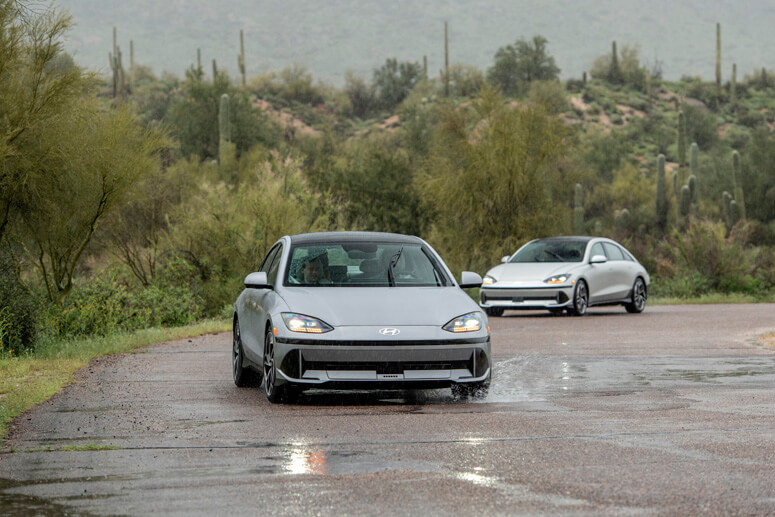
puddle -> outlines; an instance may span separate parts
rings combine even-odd
[[[39,517],[80,516],[87,516],[94,515],[79,509],[59,504],[44,498],[14,492],[15,489],[26,487],[27,483],[0,478],[0,508],[3,515],[10,515],[22,517],[33,516]],[[94,499],[94,495],[74,498],[67,499]]]

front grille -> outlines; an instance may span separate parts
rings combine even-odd
[[[351,346],[374,347],[397,346],[432,346],[455,345],[465,345],[481,343],[485,343],[489,341],[489,337],[475,338],[440,340],[430,340],[414,341],[408,340],[356,341],[333,340],[317,339],[307,339],[285,338],[279,336],[275,338],[276,342],[280,343],[296,345],[314,345],[332,347],[344,347]]]
[[[467,359],[469,360],[459,361],[437,362],[433,363],[425,362],[340,362],[318,361],[306,361],[302,359],[302,376],[307,370],[340,371],[374,371],[379,375],[402,374],[406,371],[431,370],[445,370],[462,369],[473,370],[472,358]]]

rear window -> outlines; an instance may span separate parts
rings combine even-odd
[[[442,268],[422,245],[366,242],[348,242],[340,243],[293,245],[284,279],[285,286],[328,287],[446,286],[451,284]]]

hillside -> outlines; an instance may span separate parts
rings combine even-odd
[[[722,48],[724,77],[730,76],[732,63],[737,62],[739,77],[763,66],[774,67],[770,50],[775,44],[775,4],[766,0],[747,1],[743,17],[739,3],[729,0],[691,2],[620,0],[533,2],[522,0],[441,0],[380,2],[376,0],[334,0],[324,3],[307,0],[269,0],[258,3],[245,0],[225,0],[215,3],[202,0],[171,0],[163,3],[150,0],[59,0],[56,5],[71,12],[76,23],[65,46],[81,64],[104,72],[108,71],[107,55],[112,46],[112,27],[117,25],[120,45],[128,63],[129,39],[134,41],[136,61],[150,66],[158,73],[165,69],[178,75],[196,60],[196,49],[201,47],[204,65],[216,59],[220,68],[236,75],[240,28],[245,31],[248,76],[298,63],[308,68],[316,77],[340,86],[347,69],[367,77],[389,57],[420,62],[426,55],[431,76],[443,66],[443,23],[448,21],[451,61],[474,65],[483,70],[491,65],[495,50],[520,38],[540,34],[549,39],[549,48],[565,78],[580,77],[596,57],[608,51],[614,39],[621,45],[640,45],[642,60],[650,64],[659,59],[666,79],[677,79],[684,75],[700,75],[709,80],[715,73],[715,23],[722,22]]]

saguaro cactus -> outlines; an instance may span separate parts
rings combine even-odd
[[[722,203],[724,219],[726,224],[728,228],[732,226],[731,223],[731,207],[732,197],[730,193],[725,190],[722,195]]]
[[[582,186],[576,183],[574,195],[574,229],[577,235],[584,235],[584,219],[583,196]]]
[[[688,181],[688,187],[690,191],[691,195],[691,204],[692,214],[696,216],[698,200],[697,183],[696,177],[694,175],[690,175]]]
[[[742,185],[741,166],[739,153],[735,150],[732,155],[732,169],[734,192],[734,199],[737,205],[739,219],[746,219],[744,196]]]
[[[240,53],[238,56],[238,65],[242,78],[242,85],[245,86],[246,84],[246,73],[245,60],[244,39],[244,35],[243,30],[240,30]]]
[[[736,65],[737,64],[733,63],[732,68],[732,73],[730,85],[730,103],[734,106],[736,103],[736,80],[737,70]]]
[[[231,159],[233,145],[231,143],[230,105],[229,100],[229,95],[225,93],[220,97],[219,112],[219,160],[222,166],[230,163]]]
[[[716,79],[717,97],[720,101],[721,95],[721,83],[722,79],[721,74],[721,30],[720,23],[717,23],[716,28]]]
[[[665,172],[665,155],[659,154],[657,162],[657,181],[656,204],[656,221],[659,228],[664,231],[667,223],[667,210],[668,212]]]
[[[445,20],[444,27],[444,43],[445,61],[444,76],[445,92],[445,96],[449,97],[449,59],[448,36],[448,25]]]
[[[121,52],[119,47],[117,44],[117,31],[116,27],[113,27],[113,53],[109,52],[109,60],[112,71],[113,91],[113,98],[115,98],[119,95],[123,96],[125,92],[125,82],[124,73],[121,61]]]
[[[213,84],[215,84],[217,77],[218,73],[217,64],[215,59],[213,59],[212,62],[212,70],[213,80]]]
[[[130,40],[130,57],[129,80],[129,89],[130,93],[133,91],[135,70],[134,63],[134,51],[133,40]]]
[[[690,149],[690,175],[697,177],[699,173],[699,149],[696,142],[691,144]]]
[[[677,150],[678,155],[679,169],[683,171],[686,164],[687,143],[686,134],[686,120],[683,111],[679,111],[678,116],[678,127]],[[680,181],[683,182],[683,176]]]
[[[616,41],[612,41],[612,53],[609,72],[609,82],[616,84],[620,83],[622,78],[621,75],[621,71],[619,66],[618,59],[617,46]]]

